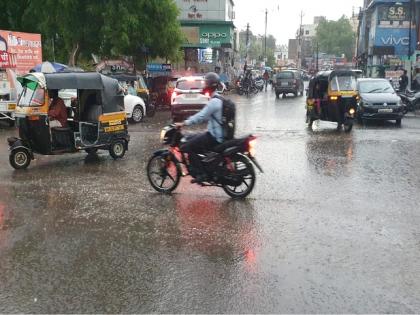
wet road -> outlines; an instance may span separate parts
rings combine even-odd
[[[92,161],[83,154],[37,158],[26,171],[16,172],[9,165],[6,138],[15,132],[0,126],[0,312],[85,313],[179,312],[208,313],[231,312],[238,313],[411,313],[420,311],[420,231],[420,118],[407,117],[399,129],[392,123],[357,126],[350,135],[336,131],[333,124],[322,122],[310,132],[304,123],[304,98],[276,100],[270,91],[249,99],[233,96],[238,106],[239,134],[253,133],[258,135],[257,157],[266,172],[257,176],[257,186],[246,201],[232,201],[220,189],[194,187],[185,178],[173,196],[158,195],[149,187],[144,171],[149,153],[158,147],[159,130],[168,119],[168,113],[161,113],[147,122],[129,127],[132,138],[129,151],[123,160],[113,161],[105,151]]]

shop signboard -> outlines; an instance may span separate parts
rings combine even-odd
[[[152,64],[147,64],[147,71],[152,72],[170,72],[172,69],[171,64],[166,64],[150,63]]]
[[[379,20],[382,21],[408,21],[409,19],[409,7],[406,5],[394,5],[392,6],[384,6],[379,9]]]
[[[376,28],[375,39],[375,47],[387,47],[394,46],[394,55],[399,56],[403,56],[408,54],[409,50],[409,28]],[[414,52],[416,44],[416,30],[412,28],[412,34],[411,51]]]
[[[233,28],[228,25],[201,25],[200,28],[199,40],[201,45],[213,48],[216,47],[222,47],[223,44],[232,44],[232,38],[233,38],[232,34]]]
[[[0,30],[0,51],[2,51],[1,61],[6,68],[13,68],[18,75],[22,75],[26,73],[36,65],[42,63],[42,50],[41,35],[39,34],[16,32]]]

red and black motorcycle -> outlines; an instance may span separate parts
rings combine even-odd
[[[231,198],[244,198],[250,194],[255,184],[256,176],[253,164],[257,167],[260,172],[264,172],[261,168],[254,157],[256,137],[251,135],[243,138],[230,140],[219,145],[204,154],[199,155],[204,170],[206,174],[197,174],[194,176],[203,175],[207,178],[206,182],[198,183],[203,186],[212,186],[221,187]],[[180,182],[180,178],[190,175],[194,177],[190,172],[191,168],[188,159],[188,154],[182,152],[180,148],[181,144],[188,140],[182,134],[180,130],[173,125],[168,125],[161,132],[161,141],[165,144],[169,145],[169,148],[156,151],[149,160],[147,167],[147,174],[150,183],[155,190],[162,193],[169,193],[175,190]]]

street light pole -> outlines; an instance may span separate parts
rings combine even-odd
[[[267,60],[267,16],[268,12],[266,8],[265,15],[265,32],[264,49],[264,62],[268,61]]]
[[[412,37],[412,24],[414,4],[414,0],[410,0],[409,7],[409,39],[408,52],[409,68],[409,72],[408,70],[409,76],[408,85],[409,89],[411,89],[412,73],[412,53],[411,49]]]

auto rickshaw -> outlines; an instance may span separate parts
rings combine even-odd
[[[309,83],[306,106],[307,112],[307,122],[311,128],[313,123],[317,119],[328,121],[337,122],[339,130],[343,125],[346,132],[351,132],[356,112],[358,95],[356,89],[356,74],[350,70],[339,70],[337,71],[324,71],[320,72],[311,79]]]
[[[146,114],[149,118],[154,116],[156,111],[155,109],[155,105],[152,103],[149,89],[146,84],[143,77],[141,75],[129,74],[114,74],[109,76],[115,79],[116,79],[120,82],[136,82],[136,88],[137,96],[142,98],[145,104],[146,108]]]
[[[18,79],[23,88],[18,101],[15,113],[20,138],[13,137],[8,139],[10,153],[9,160],[12,167],[16,169],[26,169],[34,157],[34,153],[45,155],[55,155],[67,153],[73,153],[84,150],[88,153],[93,153],[100,149],[107,150],[114,159],[122,158],[127,150],[130,137],[127,130],[127,120],[123,100],[124,96],[119,86],[118,81],[98,73],[55,73],[51,74],[31,73]],[[49,110],[50,100],[48,90],[77,89],[77,99],[73,102],[72,107],[67,107],[67,125],[62,127],[50,127]]]

